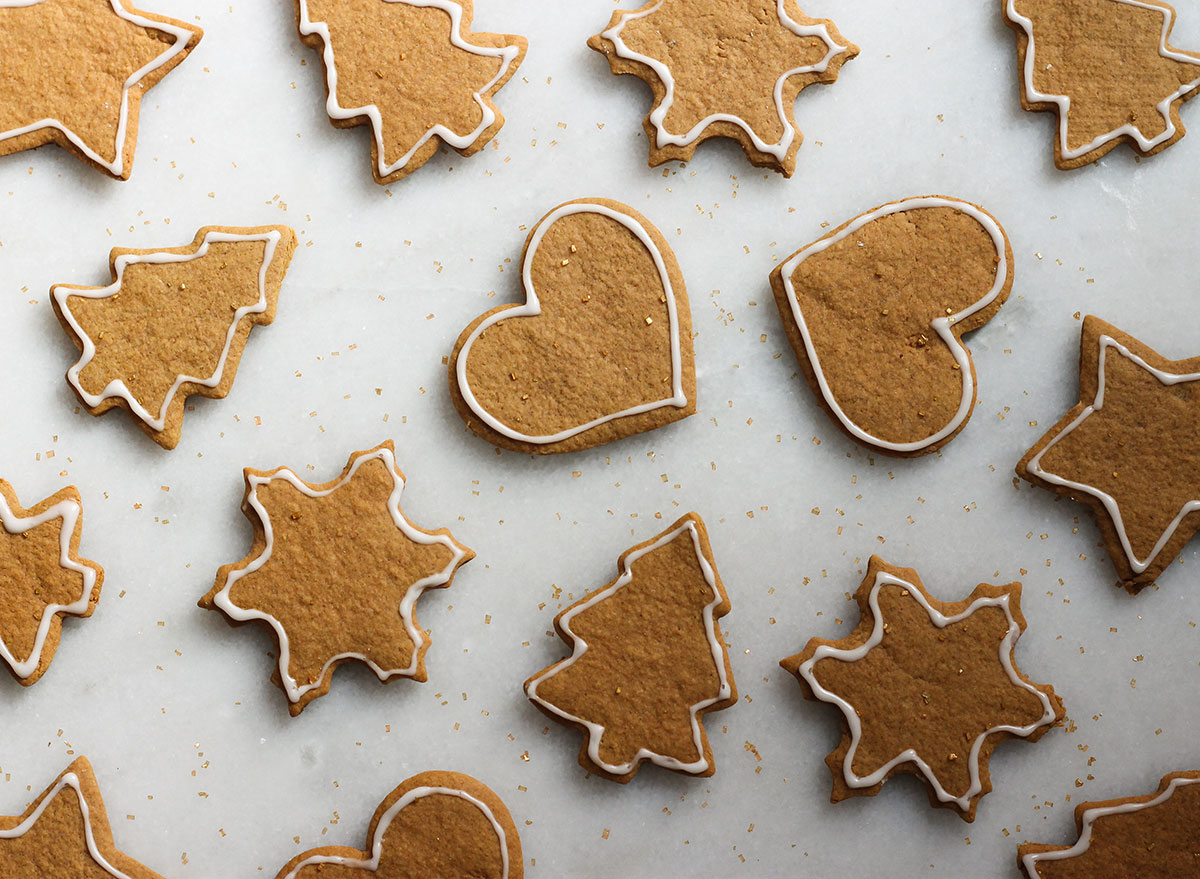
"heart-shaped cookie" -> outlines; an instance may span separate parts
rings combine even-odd
[[[852,438],[883,453],[905,457],[920,456],[940,449],[964,427],[975,405],[976,389],[975,365],[960,336],[982,326],[998,312],[1012,288],[1013,251],[1004,231],[992,216],[975,204],[939,195],[888,203],[855,218],[794,254],[772,273],[771,282],[787,334],[810,386],[837,425]]]
[[[449,384],[455,406],[471,430],[494,444],[517,451],[545,454],[581,450],[646,431],[695,413],[696,393],[689,304],[683,279],[673,253],[661,233],[631,207],[605,199],[581,199],[558,206],[543,217],[528,235],[522,257],[522,279],[526,294],[525,305],[502,305],[478,317],[460,335],[451,358]]]
[[[400,784],[378,807],[370,825],[367,851],[337,846],[320,847],[298,855],[280,870],[276,879],[363,879],[366,872],[388,879],[427,879],[431,877],[471,877],[475,879],[522,879],[523,867],[519,837],[510,813],[496,794],[478,780],[460,773],[435,771],[421,773]]]

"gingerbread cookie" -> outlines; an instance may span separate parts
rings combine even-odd
[[[1054,144],[1055,163],[1061,170],[1073,169],[1097,160],[1125,141],[1144,156],[1152,155],[1175,143],[1186,134],[1179,117],[1179,105],[1195,96],[1200,85],[1200,54],[1175,50],[1168,43],[1174,20],[1174,8],[1158,0],[1004,0],[1007,23],[1017,32],[1021,72],[1021,103],[1027,111],[1056,111],[1060,120]]]
[[[60,640],[63,616],[90,617],[99,599],[104,573],[100,565],[77,555],[83,526],[80,494],[75,487],[67,487],[29,509],[22,508],[11,485],[0,478],[0,657],[19,684],[31,686],[47,671]]]
[[[273,322],[280,288],[297,243],[294,232],[284,225],[252,228],[203,227],[190,245],[160,250],[115,248],[110,253],[111,284],[103,288],[56,284],[51,290],[51,301],[60,322],[83,356],[67,371],[67,382],[91,414],[100,415],[117,405],[129,410],[143,431],[164,448],[173,449],[180,441],[186,398],[191,395],[220,398],[229,394],[251,328]]]
[[[696,412],[696,388],[689,304],[683,278],[671,249],[659,231],[631,207],[606,199],[581,199],[558,206],[542,218],[527,236],[521,262],[526,303],[496,307],[477,318],[459,336],[450,359],[449,382],[454,405],[472,431],[495,445],[521,452],[545,454],[585,449],[659,427]]]
[[[1097,317],[1086,316],[1082,328],[1080,360],[1080,401],[1023,456],[1015,471],[1029,481],[1091,506],[1122,584],[1133,594],[1153,583],[1200,528],[1200,368],[1200,356],[1173,362]]]
[[[0,157],[55,142],[116,179],[127,179],[131,175],[142,95],[185,59],[204,33],[195,25],[135,9],[127,0],[0,0],[0,129]]]
[[[993,318],[1009,295],[1013,281],[1013,253],[1005,232],[991,214],[968,202],[939,195],[895,201],[858,216],[792,255],[771,273],[771,283],[787,335],[810,387],[837,426],[851,438],[887,455],[911,457],[935,452],[965,427],[977,399],[974,363],[961,338]]]
[[[522,36],[471,32],[472,0],[295,0],[298,27],[303,43],[320,52],[326,73],[327,112],[334,127],[347,128],[370,124],[372,131],[372,170],[377,184],[390,184],[412,173],[434,155],[442,141],[468,157],[483,148],[499,131],[505,120],[492,101],[495,93],[512,77],[524,58],[528,42]]]
[[[365,851],[335,845],[314,849],[294,857],[277,875],[277,879],[360,879],[368,872],[383,877],[470,877],[474,879],[523,879],[523,862],[517,829],[507,808],[495,793],[473,777],[454,772],[430,771],[411,777],[389,794],[375,812],[367,835],[368,847]]]
[[[7,879],[135,879],[163,879],[159,875],[116,849],[97,781],[86,758],[79,757],[19,816],[0,816],[0,874]]]
[[[1196,876],[1200,847],[1197,843],[1196,828],[1200,820],[1200,771],[1170,773],[1162,778],[1158,791],[1154,794],[1079,804],[1074,811],[1080,839],[1070,847],[1026,843],[1019,847],[1018,861],[1029,879],[1078,879],[1152,877],[1156,879],[1184,879]]]
[[[690,160],[698,144],[715,136],[737,140],[753,165],[771,168],[790,177],[795,169],[796,155],[803,139],[795,124],[794,105],[799,93],[812,83],[834,83],[843,63],[858,54],[858,48],[844,39],[831,21],[807,17],[793,0],[651,0],[639,9],[615,11],[607,29],[587,41],[590,48],[605,55],[614,74],[632,74],[645,80],[654,91],[654,106],[642,124],[650,143],[649,165]]]
[[[424,589],[449,586],[458,567],[474,557],[474,552],[454,540],[447,529],[428,531],[413,525],[399,508],[405,479],[396,464],[393,443],[389,440],[371,450],[353,453],[340,477],[324,484],[312,485],[284,466],[268,472],[245,469],[246,493],[242,511],[254,526],[254,544],[248,556],[219,570],[214,587],[198,602],[202,608],[221,610],[234,625],[258,620],[272,628],[279,645],[278,665],[272,679],[285,693],[291,714],[296,717],[310,701],[329,692],[335,667],[354,659],[367,665],[384,683],[401,676],[425,682],[424,655],[429,646],[429,635],[417,622],[416,605]]]
[[[730,603],[714,564],[707,533],[699,515],[690,512],[655,537],[624,552],[619,559],[619,577],[562,611],[555,619],[555,628],[573,653],[536,674],[524,683],[527,696],[548,717],[585,733],[578,761],[585,769],[622,784],[631,781],[644,760],[683,774],[709,777],[715,772],[713,757],[701,719],[704,714],[733,706],[737,700],[736,687],[718,620],[730,611]]]
[[[1015,667],[1015,645],[1026,624],[1020,609],[1020,583],[997,586],[980,584],[964,602],[941,602],[928,593],[914,570],[892,566],[872,555],[866,576],[855,595],[862,618],[850,636],[836,640],[813,638],[801,653],[783,660],[780,665],[797,677],[806,698],[831,703],[842,711],[843,741],[825,758],[833,776],[832,803],[853,796],[875,796],[889,777],[903,771],[927,781],[931,805],[954,809],[965,821],[973,821],[979,799],[992,789],[987,761],[998,743],[1014,736],[1036,741],[1065,714],[1052,686],[1034,684]]]

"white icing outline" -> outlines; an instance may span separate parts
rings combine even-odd
[[[688,146],[713,122],[729,122],[741,128],[751,140],[755,150],[775,157],[778,162],[784,162],[796,132],[783,101],[783,91],[786,80],[795,75],[824,72],[833,59],[849,50],[849,46],[840,45],[832,39],[825,24],[802,25],[794,21],[785,10],[785,0],[777,0],[777,12],[782,25],[800,37],[819,37],[830,49],[817,64],[797,67],[784,72],[776,82],[773,95],[777,110],[784,132],[777,144],[768,144],[753,131],[748,122],[733,114],[715,112],[699,122],[684,135],[671,134],[664,127],[665,118],[674,101],[675,80],[666,64],[654,58],[632,51],[622,40],[620,32],[630,20],[644,18],[656,12],[667,0],[660,0],[653,7],[639,11],[622,11],[623,18],[615,25],[602,32],[599,37],[612,43],[617,57],[642,63],[651,69],[663,85],[666,94],[648,118],[656,130],[656,146],[660,149],[668,145]]]
[[[825,402],[844,428],[860,441],[894,452],[912,452],[924,449],[953,434],[964,424],[971,413],[975,391],[969,351],[951,330],[954,325],[989,306],[999,295],[1010,279],[1004,232],[996,220],[973,204],[953,198],[931,196],[910,198],[874,209],[856,218],[841,231],[810,244],[783,264],[781,274],[792,315],[801,334],[807,355]],[[825,378],[816,349],[801,311],[792,277],[799,265],[811,256],[822,252],[876,219],[911,210],[940,207],[953,209],[974,218],[993,239],[997,255],[995,283],[985,296],[953,315],[934,318],[929,325],[950,350],[961,372],[963,387],[960,404],[953,418],[939,431],[921,440],[906,442],[890,442],[874,436],[854,423],[838,403]]]
[[[443,10],[451,19],[450,41],[453,46],[479,56],[499,58],[502,63],[498,74],[483,87],[472,94],[483,115],[480,125],[468,134],[458,135],[440,123],[433,124],[397,162],[386,164],[386,149],[383,139],[383,118],[378,106],[371,104],[350,108],[343,107],[338,100],[337,91],[338,77],[332,41],[328,26],[324,21],[313,22],[309,17],[308,0],[298,0],[300,13],[299,32],[304,36],[317,35],[324,42],[322,57],[326,72],[327,97],[326,112],[332,119],[345,120],[366,116],[370,119],[377,149],[377,171],[380,178],[386,177],[405,167],[419,149],[434,135],[459,151],[468,148],[496,121],[497,114],[482,97],[507,75],[512,62],[520,53],[520,46],[514,45],[495,48],[467,43],[461,33],[463,8],[452,0],[383,0],[418,7],[433,7]]]
[[[449,581],[466,553],[449,535],[427,534],[409,523],[400,509],[400,500],[405,484],[397,469],[394,453],[389,448],[381,448],[358,456],[345,474],[331,487],[321,490],[312,488],[290,469],[284,468],[268,476],[247,474],[248,492],[245,501],[259,517],[265,538],[265,549],[244,568],[229,571],[224,587],[213,596],[213,604],[235,621],[260,620],[268,623],[276,633],[280,649],[278,664],[281,681],[289,701],[296,704],[308,692],[319,687],[334,664],[347,659],[356,659],[367,665],[382,682],[396,676],[412,676],[417,672],[421,648],[425,643],[425,635],[413,619],[415,605],[425,588],[441,586]],[[310,499],[326,497],[350,481],[362,463],[374,460],[383,461],[395,485],[386,503],[388,511],[396,525],[410,541],[424,545],[441,544],[451,551],[453,557],[442,571],[420,579],[408,586],[398,610],[413,645],[411,664],[405,669],[383,669],[366,655],[352,652],[339,654],[329,659],[314,682],[300,686],[289,673],[290,656],[288,635],[282,623],[267,612],[235,605],[230,596],[231,589],[243,577],[259,569],[272,557],[274,531],[269,515],[256,494],[258,487],[278,479],[284,480]]]
[[[98,866],[116,879],[133,879],[109,863],[100,852],[97,846],[90,818],[90,808],[83,793],[80,778],[75,772],[69,771],[63,775],[41,800],[35,810],[22,823],[11,829],[0,829],[0,839],[10,839],[22,837],[32,828],[52,802],[65,787],[70,787],[75,790],[84,821],[84,832],[89,853]]]
[[[87,611],[97,575],[94,569],[72,559],[70,548],[76,526],[82,511],[80,503],[73,499],[64,499],[36,516],[17,516],[10,507],[4,495],[0,492],[0,526],[10,535],[22,534],[57,518],[61,518],[59,567],[81,574],[83,587],[80,598],[70,605],[49,604],[44,607],[31,653],[24,662],[19,661],[0,637],[0,656],[21,679],[28,679],[36,672],[53,619],[58,614],[81,615]]]
[[[693,774],[703,773],[710,767],[704,753],[699,711],[731,697],[732,689],[727,675],[724,648],[717,637],[714,610],[724,601],[716,585],[716,575],[702,549],[698,530],[694,520],[690,520],[660,536],[652,543],[630,553],[622,560],[620,576],[610,585],[563,613],[558,622],[559,628],[574,642],[572,655],[530,680],[526,688],[528,698],[561,718],[584,727],[589,731],[588,755],[591,762],[611,775],[627,775],[646,759],[665,768]],[[699,701],[690,707],[693,740],[699,759],[686,763],[675,757],[660,754],[640,747],[632,761],[624,764],[608,764],[601,759],[599,749],[605,729],[602,725],[573,715],[538,696],[537,691],[539,684],[570,667],[586,653],[589,645],[571,630],[570,621],[581,612],[610,597],[633,580],[632,564],[640,558],[672,542],[685,531],[689,533],[703,575],[713,594],[713,599],[703,610],[704,624],[720,683],[717,696]]]
[[[82,153],[91,161],[101,166],[118,178],[124,175],[124,150],[128,132],[129,92],[147,75],[168,63],[187,48],[188,42],[196,35],[196,31],[173,21],[165,22],[145,18],[124,7],[119,0],[110,0],[113,11],[120,18],[138,26],[170,34],[175,37],[175,42],[162,54],[129,76],[123,86],[117,133],[115,143],[115,158],[113,162],[107,162],[61,121],[53,118],[47,118],[16,129],[0,132],[0,141],[16,137],[46,128],[56,128]],[[36,5],[46,0],[0,0],[0,8],[18,8]]]
[[[455,368],[460,394],[472,412],[491,429],[513,440],[537,444],[551,444],[576,436],[604,423],[670,406],[682,409],[689,403],[682,387],[683,377],[679,322],[676,309],[675,295],[665,260],[649,232],[632,216],[603,205],[590,202],[577,202],[561,205],[543,218],[531,234],[522,265],[522,279],[526,295],[526,304],[500,310],[481,322],[465,341],[456,359]],[[596,213],[617,221],[639,238],[653,259],[663,287],[670,328],[673,394],[670,398],[634,406],[613,414],[602,416],[577,427],[569,428],[551,435],[527,435],[507,426],[486,410],[471,390],[467,373],[467,362],[472,345],[487,329],[503,320],[540,315],[542,311],[532,277],[532,262],[542,239],[551,226],[561,218],[580,213]]]
[[[1015,669],[1012,654],[1021,629],[1011,613],[1009,592],[997,597],[978,597],[961,613],[948,617],[936,610],[916,586],[886,571],[878,571],[868,599],[873,618],[873,631],[865,643],[856,648],[844,649],[825,644],[817,647],[812,657],[799,665],[798,672],[818,699],[839,706],[851,734],[851,743],[843,761],[843,777],[848,787],[858,789],[872,787],[881,783],[894,768],[905,763],[915,764],[942,803],[952,803],[965,812],[970,811],[972,799],[983,790],[978,761],[981,749],[988,736],[1001,732],[1026,738],[1040,728],[1055,721],[1057,714],[1048,696],[1021,678]],[[957,797],[946,791],[928,763],[919,756],[915,748],[906,749],[875,771],[864,777],[855,774],[852,765],[862,733],[861,721],[854,707],[848,701],[824,688],[816,679],[813,668],[820,659],[831,658],[845,662],[853,662],[862,658],[883,640],[884,623],[878,600],[879,593],[884,585],[902,587],[925,608],[934,626],[942,628],[965,619],[984,606],[1001,607],[1008,621],[1008,631],[999,646],[999,659],[1012,683],[1036,696],[1045,709],[1042,717],[1032,724],[1020,728],[1006,723],[995,726],[980,734],[973,742],[967,758],[971,783],[965,794]]]
[[[1059,115],[1059,142],[1061,159],[1074,160],[1120,137],[1127,137],[1135,141],[1142,152],[1147,153],[1160,144],[1175,136],[1176,127],[1170,111],[1173,103],[1200,86],[1200,77],[1184,85],[1177,91],[1156,105],[1166,124],[1165,130],[1157,136],[1148,140],[1134,123],[1128,123],[1098,136],[1088,144],[1073,150],[1069,148],[1067,139],[1070,105],[1070,96],[1041,93],[1034,86],[1035,45],[1032,20],[1016,11],[1017,0],[1007,0],[1006,14],[1009,20],[1021,27],[1027,38],[1023,75],[1027,101],[1031,103],[1052,103],[1057,106]],[[1164,22],[1159,52],[1162,57],[1199,66],[1200,59],[1171,49],[1167,44],[1174,20],[1175,9],[1134,0],[1113,0],[1117,2],[1159,12],[1163,15]]]
[[[507,879],[509,872],[509,860],[507,838],[503,828],[491,810],[485,803],[465,791],[455,788],[421,786],[407,792],[383,814],[376,828],[372,845],[371,857],[367,860],[331,855],[313,855],[298,863],[283,879],[293,879],[304,867],[322,864],[332,864],[375,871],[379,869],[383,845],[383,838],[392,821],[401,810],[417,799],[433,795],[450,795],[466,800],[483,812],[493,826],[499,840],[503,867],[501,879]]]
[[[1171,780],[1165,790],[1149,801],[1138,803],[1123,803],[1110,806],[1092,808],[1084,811],[1081,817],[1081,832],[1078,840],[1071,848],[1035,853],[1027,853],[1020,860],[1030,879],[1041,879],[1037,866],[1038,861],[1047,860],[1061,860],[1076,857],[1086,852],[1090,846],[1093,825],[1096,820],[1109,815],[1134,812],[1162,804],[1173,795],[1177,787],[1200,783],[1200,778],[1175,777]]]
[[[206,234],[199,249],[193,253],[179,254],[162,252],[147,254],[123,254],[115,260],[116,280],[107,287],[91,289],[60,285],[52,287],[51,292],[63,316],[83,346],[81,358],[68,369],[67,380],[89,407],[96,408],[106,400],[116,397],[123,399],[134,414],[157,432],[164,432],[169,406],[184,382],[214,388],[221,383],[226,362],[239,324],[246,315],[264,313],[267,309],[266,276],[282,234],[277,229],[265,233],[239,234],[211,231]],[[68,300],[75,296],[92,299],[104,299],[120,294],[125,268],[131,264],[161,264],[190,262],[206,255],[211,242],[240,242],[244,241],[265,241],[264,256],[259,273],[259,298],[254,304],[236,309],[227,333],[226,340],[215,372],[207,378],[179,375],[166,395],[157,417],[150,414],[135,397],[122,379],[114,379],[97,395],[84,390],[79,375],[95,356],[97,346],[70,312]]]
[[[1040,466],[1043,456],[1095,412],[1103,409],[1105,386],[1105,362],[1108,349],[1115,348],[1122,355],[1150,373],[1164,386],[1200,380],[1200,373],[1173,374],[1150,366],[1145,360],[1105,333],[1099,337],[1098,386],[1094,402],[1085,408],[1077,417],[1028,462],[1025,470],[1047,483],[1084,492],[1099,500],[1109,515],[1131,568],[1137,574],[1143,573],[1167,544],[1186,516],[1200,509],[1200,498],[1187,502],[1160,537],[1145,560],[1139,560],[1133,551],[1116,498],[1097,488],[1070,480],[1045,470]]]

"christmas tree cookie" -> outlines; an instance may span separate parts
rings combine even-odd
[[[1200,771],[1173,772],[1162,778],[1157,791],[1147,795],[1119,798],[1101,802],[1084,802],[1075,807],[1075,816],[1079,837],[1073,845],[1063,846],[1026,842],[1019,847],[1019,862],[1028,879],[1134,879],[1140,877],[1159,879],[1190,879],[1197,875],[1197,862],[1200,857],[1196,828],[1200,822]]]
[[[657,536],[626,551],[619,559],[619,577],[562,611],[554,621],[558,633],[572,649],[572,654],[537,673],[524,684],[529,699],[548,717],[585,733],[578,761],[586,769],[623,784],[631,780],[644,760],[687,775],[708,776],[714,773],[713,756],[701,721],[704,714],[732,706],[737,700],[736,687],[718,621],[731,607],[714,563],[705,526],[697,514],[691,512]]]
[[[1098,159],[1125,141],[1142,155],[1152,155],[1166,149],[1186,134],[1179,117],[1180,104],[1195,97],[1200,86],[1200,53],[1180,51],[1168,45],[1176,11],[1162,0],[1004,0],[1007,23],[1017,32],[1021,79],[1021,102],[1026,111],[1056,111],[1059,117],[1054,147],[1055,164],[1062,170],[1075,169]]]
[[[326,75],[326,109],[333,125],[340,128],[371,125],[372,172],[378,184],[392,183],[414,172],[433,156],[443,141],[466,157],[477,152],[497,134],[505,120],[492,100],[497,91],[514,75],[528,47],[524,36],[471,32],[472,0],[296,0],[297,23],[302,42],[320,52]]]
[[[57,285],[51,289],[51,301],[60,322],[82,355],[66,372],[69,385],[91,414],[100,415],[115,407],[127,408],[143,431],[164,448],[172,449],[180,442],[186,399],[191,394],[221,399],[229,394],[252,327],[273,322],[280,289],[297,242],[294,232],[284,225],[251,228],[203,227],[190,245],[164,249],[113,249],[109,255],[112,283],[104,287]]]

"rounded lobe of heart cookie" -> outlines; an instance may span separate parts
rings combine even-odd
[[[857,441],[894,456],[917,456],[938,450],[965,426],[975,403],[976,383],[973,361],[960,336],[980,327],[994,316],[1008,296],[1013,281],[1011,245],[999,223],[980,207],[951,197],[929,196],[887,204],[865,213],[797,252],[771,274],[772,286],[790,340],[813,391],[841,429]]]
[[[496,794],[476,779],[459,773],[436,771],[422,773],[405,781],[381,803],[372,820],[365,850],[333,846],[306,851],[289,862],[279,873],[277,879],[365,879],[369,875],[397,879],[426,879],[430,877],[471,877],[475,879],[521,879],[523,873],[522,856],[518,834],[510,813]]]
[[[523,452],[554,453],[587,448],[654,428],[694,413],[696,398],[689,306],[682,275],[666,240],[644,217],[625,205],[605,199],[583,199],[555,207],[530,232],[521,261],[526,304],[500,306],[479,317],[463,331],[455,347],[449,374],[452,399],[470,429],[496,445]]]

